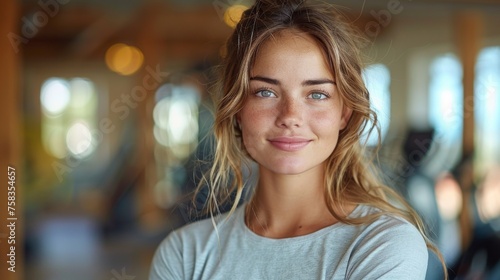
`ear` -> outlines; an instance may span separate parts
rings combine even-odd
[[[340,124],[340,129],[343,130],[347,125],[349,121],[353,111],[351,110],[353,109],[346,107],[348,106],[344,106],[341,117]]]

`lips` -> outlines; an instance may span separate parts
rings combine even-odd
[[[273,146],[281,150],[291,152],[300,150],[307,146],[312,140],[304,138],[298,137],[276,137],[278,138],[273,138],[268,140]]]

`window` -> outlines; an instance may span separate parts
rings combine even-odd
[[[433,145],[438,146],[436,147],[432,165],[443,170],[452,168],[456,163],[461,155],[461,150],[463,123],[463,104],[462,67],[457,57],[450,53],[436,57],[430,64],[429,103],[429,119],[430,123],[435,130]]]
[[[390,123],[390,73],[387,67],[382,64],[374,64],[365,68],[362,73],[363,79],[370,94],[370,100],[372,108],[377,114],[381,130],[380,138],[383,141],[388,131]],[[374,146],[378,145],[378,136],[376,130],[372,131],[371,135],[367,135],[373,123],[369,122],[363,136],[368,136],[368,139],[361,139],[362,143],[366,142],[366,146]]]
[[[198,142],[198,133],[199,129],[198,120],[199,93],[194,87],[183,85],[164,84],[156,91],[156,104],[153,111],[154,127],[154,137],[156,140],[155,155],[156,163],[158,168],[159,180],[155,188],[157,203],[159,206],[168,207],[174,204],[180,192],[180,187],[186,179],[186,171],[184,165],[188,158],[196,149]]]
[[[48,153],[57,158],[63,158],[69,155],[82,159],[89,156],[96,149],[96,144],[92,136],[92,132],[95,128],[96,120],[97,96],[94,85],[90,80],[82,78],[75,78],[67,80],[60,78],[50,78],[42,85],[40,97],[42,109],[42,141],[45,149]]]
[[[500,87],[500,47],[489,47],[483,49],[479,54],[476,66],[476,75],[474,99],[475,113],[475,148],[476,152],[475,165],[477,175],[482,176],[486,173],[489,167],[500,162],[500,145],[498,140],[500,137],[500,99],[499,95]]]

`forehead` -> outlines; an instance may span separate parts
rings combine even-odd
[[[256,53],[251,69],[251,75],[256,71],[270,71],[280,69],[294,68],[298,71],[304,68],[309,69],[306,71],[320,72],[332,76],[330,64],[327,59],[327,56],[324,49],[317,39],[307,33],[293,29],[286,29],[274,33],[262,43]]]
[[[270,48],[283,47],[287,46],[297,48],[307,49],[311,51],[313,50],[317,51],[318,50],[325,54],[323,49],[316,39],[308,33],[295,29],[291,28],[289,29],[280,30],[271,34],[264,41],[258,49],[256,55],[258,56],[262,51]]]

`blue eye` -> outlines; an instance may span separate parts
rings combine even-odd
[[[317,100],[324,99],[328,98],[329,96],[323,93],[319,92],[314,92],[309,95],[309,98]]]
[[[257,92],[256,95],[260,97],[276,97],[276,96],[272,91],[268,90],[261,90]]]

